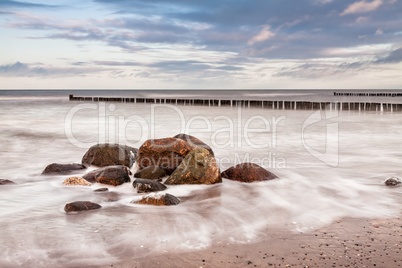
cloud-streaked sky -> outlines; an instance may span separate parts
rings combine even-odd
[[[52,1],[36,0],[26,1],[0,0],[0,89],[217,89],[283,89],[290,88],[323,89],[327,88],[356,89],[375,88],[402,89],[402,0],[218,0],[154,0],[56,0]]]

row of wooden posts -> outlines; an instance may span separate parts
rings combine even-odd
[[[73,95],[69,95],[69,101],[109,102],[136,103],[183,105],[221,106],[240,107],[256,107],[277,109],[312,110],[321,110],[325,109],[344,110],[384,111],[402,111],[402,104],[388,103],[355,102],[319,102],[297,101],[279,101],[257,100],[233,100],[211,99],[192,99],[170,98],[133,98],[111,97],[74,97]]]

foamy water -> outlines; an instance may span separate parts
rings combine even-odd
[[[401,152],[402,116],[398,113],[346,111],[318,114],[314,111],[275,110],[251,108],[182,106],[153,106],[145,104],[76,103],[59,100],[33,101],[11,99],[0,103],[0,141],[2,145],[0,152],[0,178],[13,180],[17,185],[0,186],[0,267],[30,266],[43,267],[72,267],[92,265],[105,265],[128,259],[163,253],[202,249],[220,242],[247,243],[269,236],[265,229],[280,227],[292,232],[306,232],[349,216],[356,217],[379,218],[399,216],[401,206],[394,201],[395,194],[401,194],[401,189],[384,187],[383,180],[390,176],[402,177],[400,162]],[[52,176],[40,176],[41,171],[50,163],[79,163],[87,148],[98,142],[118,142],[138,147],[147,139],[173,136],[181,132],[186,132],[199,138],[212,146],[222,170],[243,161],[252,161],[264,166],[281,178],[273,181],[248,184],[224,180],[222,184],[207,186],[169,186],[166,191],[183,200],[178,206],[156,207],[132,204],[132,200],[140,198],[131,184],[109,188],[109,193],[94,193],[93,190],[104,186],[78,187],[66,187],[61,184],[70,175]],[[87,200],[101,204],[103,208],[96,211],[67,215],[63,210],[65,203]]]

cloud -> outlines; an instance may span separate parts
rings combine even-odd
[[[390,64],[401,63],[402,61],[402,47],[392,51],[387,55],[383,57],[379,57],[376,61],[373,62],[376,64]]]
[[[41,64],[26,64],[18,61],[12,64],[4,65],[0,65],[0,76],[7,77],[59,77],[80,76],[84,76],[87,74],[107,71],[109,69],[99,68],[74,68],[62,67],[44,66]]]
[[[24,2],[9,0],[1,0],[0,3],[0,7],[15,7],[22,8],[26,7],[31,8],[53,8],[60,7],[62,6],[55,5],[37,4],[36,3]]]
[[[372,2],[368,2],[365,0],[361,0],[363,1],[356,2],[348,6],[341,14],[341,16],[344,16],[350,14],[365,13],[370,12],[375,10],[383,4],[383,1],[381,0],[373,0]]]
[[[269,39],[270,39],[276,35],[274,33],[270,31],[270,27],[271,26],[267,25],[263,27],[263,28],[260,32],[260,33],[255,36],[254,36],[249,40],[248,44],[252,45],[256,43],[265,41]]]

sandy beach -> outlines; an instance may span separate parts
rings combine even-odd
[[[266,230],[267,237],[256,243],[244,244],[219,243],[205,250],[181,253],[171,253],[138,259],[134,257],[117,264],[112,264],[104,267],[142,267],[278,267],[402,267],[402,217],[388,219],[377,219],[345,218],[324,227],[308,233],[294,233],[284,230],[276,229]],[[397,201],[402,202],[400,192]]]

